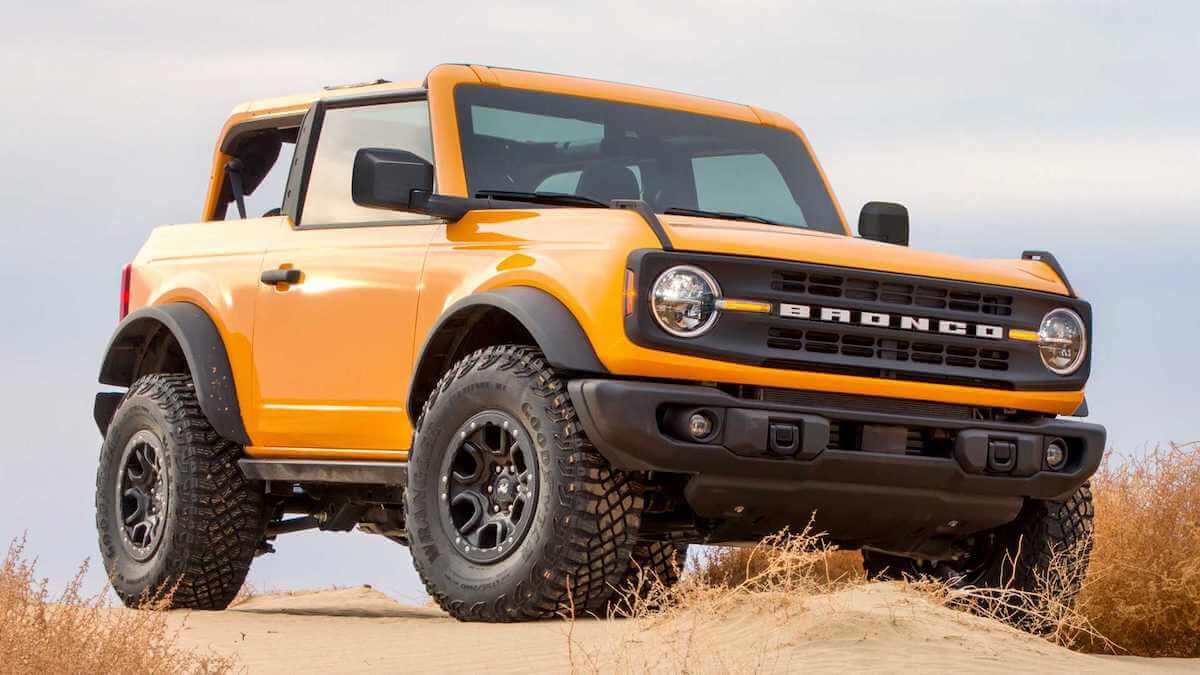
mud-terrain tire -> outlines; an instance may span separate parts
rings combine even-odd
[[[638,541],[631,554],[631,563],[619,588],[623,591],[630,589],[642,578],[648,585],[656,581],[668,588],[679,582],[685,563],[689,544],[683,544],[660,541]]]
[[[659,541],[643,541],[636,542],[631,555],[631,562],[624,577],[617,587],[617,591],[610,599],[609,607],[610,611],[619,615],[625,614],[636,604],[631,594],[643,600],[649,599],[655,588],[671,588],[679,582],[687,558],[688,544]]]
[[[920,564],[910,559],[868,551],[863,551],[863,563],[868,576],[875,579],[928,576],[941,579],[959,587],[1010,589],[1018,592],[1019,596],[1008,601],[1017,607],[997,611],[1018,624],[1029,624],[1038,596],[1050,595],[1059,603],[1070,604],[1082,586],[1092,548],[1094,511],[1090,486],[1085,484],[1063,501],[1028,500],[1016,519],[1006,525],[978,536],[971,557],[959,564]]]
[[[118,596],[130,608],[167,596],[170,608],[225,609],[241,588],[267,524],[262,487],[244,478],[237,464],[242,448],[216,434],[198,405],[193,383],[187,374],[155,374],[142,377],[132,384],[115,412],[102,445],[96,481],[96,522],[104,567]]]
[[[431,394],[418,421],[405,499],[410,544],[415,566],[431,598],[458,620],[504,622],[550,618],[570,613],[603,615],[607,600],[624,577],[638,530],[643,502],[640,485],[629,474],[611,469],[583,433],[564,383],[535,347],[509,345],[482,349],[462,359],[443,376]],[[509,538],[485,541],[479,529],[471,529],[475,517],[504,519],[487,501],[479,517],[477,479],[465,476],[502,476],[518,463],[525,467],[519,475],[532,481],[518,520],[495,526]],[[501,443],[488,442],[485,451],[469,445],[477,418],[485,427],[505,425]],[[510,447],[509,453],[527,452],[530,457],[509,462],[494,447]],[[451,509],[459,498],[468,503],[465,512]],[[478,546],[472,551],[465,538],[474,535]],[[485,498],[498,500],[499,484]],[[483,561],[468,558],[486,555],[498,559]],[[462,460],[462,453],[484,460]],[[458,497],[450,496],[458,484]]]

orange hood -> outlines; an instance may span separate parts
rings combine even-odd
[[[1012,287],[1068,296],[1067,288],[1048,265],[1040,261],[1013,259],[978,260],[918,250],[851,237],[789,227],[687,216],[659,215],[674,247],[682,251],[728,254],[797,261]]]

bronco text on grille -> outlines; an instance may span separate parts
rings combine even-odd
[[[1045,313],[1057,307],[1070,307],[1083,317],[1090,332],[1091,312],[1087,302],[1044,293],[966,282],[810,264],[729,256],[638,251],[631,256],[628,267],[636,273],[638,294],[649,294],[649,286],[662,271],[676,264],[700,265],[714,276],[724,297],[769,302],[771,313],[723,311],[711,331],[697,338],[678,338],[659,329],[645,310],[626,318],[626,330],[633,341],[644,346],[767,367],[1017,390],[1069,390],[1081,388],[1089,374],[1090,362],[1068,378],[1050,373],[1042,364],[1036,343],[1010,338],[1011,330],[1036,331]]]

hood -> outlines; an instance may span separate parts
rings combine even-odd
[[[918,250],[851,237],[789,227],[718,219],[658,214],[674,247],[681,251],[738,255],[821,264],[1010,287],[1068,296],[1067,288],[1048,265],[1039,261],[1015,259],[980,260]]]

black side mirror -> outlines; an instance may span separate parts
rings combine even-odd
[[[352,200],[360,206],[398,210],[409,209],[412,205],[412,191],[432,192],[434,182],[434,168],[432,164],[417,155],[404,150],[377,148],[364,148],[357,151],[354,162],[352,177]]]
[[[865,239],[905,246],[909,245],[909,216],[906,208],[902,204],[883,202],[868,202],[863,207],[860,213],[858,229],[861,237]]]

